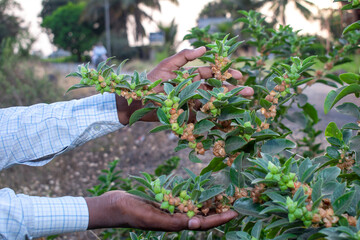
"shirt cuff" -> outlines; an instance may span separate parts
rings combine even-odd
[[[88,227],[89,219],[89,211],[85,199],[82,197],[62,197],[58,198],[38,197],[29,196],[18,194],[22,202],[22,206],[27,206],[24,210],[24,216],[27,223],[29,235],[33,238],[37,238],[46,236],[71,232],[85,231]]]

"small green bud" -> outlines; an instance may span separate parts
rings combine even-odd
[[[136,91],[137,96],[140,97],[142,96],[142,93],[140,89]]]
[[[306,220],[312,220],[313,216],[313,213],[311,211],[307,211],[309,212],[306,212],[305,217]]]
[[[294,183],[291,179],[286,185],[288,188],[295,188]]]
[[[137,84],[133,83],[131,85],[130,83],[130,87],[133,91],[135,89],[136,85]]]
[[[296,208],[295,204],[291,204],[293,205],[289,205],[288,208],[289,213],[294,213],[295,212],[297,208]]]
[[[189,194],[188,196],[187,194],[184,198],[185,200],[189,200],[190,198]]]
[[[196,208],[200,208],[204,205],[202,203],[198,203],[196,206],[198,207]]]
[[[283,191],[287,190],[289,188],[285,185],[281,186],[280,185],[280,190]]]
[[[105,92],[110,92],[111,90],[109,86],[106,86],[104,89]]]
[[[217,99],[221,99],[226,96],[225,95],[224,93],[221,93],[217,94]]]
[[[194,142],[189,142],[188,144],[189,148],[195,149],[196,147],[196,143]]]
[[[169,208],[169,204],[166,200],[164,203],[163,201],[160,207],[162,209],[168,209]]]
[[[166,190],[166,194],[169,195],[171,192],[171,190]]]
[[[251,129],[252,125],[251,127],[251,122],[248,121],[244,123],[244,127],[247,128],[245,127],[250,127]]]
[[[278,167],[273,164],[273,163],[269,161],[268,164],[268,168],[272,174],[277,174],[279,171]]]
[[[115,89],[116,94],[120,96],[121,96],[121,90],[117,89],[116,91]]]
[[[216,110],[218,109],[213,109],[209,111],[211,112],[213,116],[216,116],[218,111]]]
[[[184,128],[180,127],[176,132],[177,134],[182,135],[184,131]]]
[[[166,194],[166,189],[164,188],[162,188],[162,193],[165,194]]]
[[[95,88],[97,92],[98,91],[101,91],[102,88],[100,84],[96,84]]]
[[[273,180],[273,174],[269,172],[265,177],[265,179],[269,180]]]
[[[163,196],[165,196],[161,193],[157,193],[155,196],[155,198],[158,202],[162,202],[163,200]]]

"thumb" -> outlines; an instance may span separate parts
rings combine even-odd
[[[174,65],[178,68],[182,67],[183,66],[190,61],[192,61],[199,57],[201,57],[206,52],[206,48],[204,46],[194,49],[185,49],[176,54],[166,60],[168,60],[168,63],[172,63]]]

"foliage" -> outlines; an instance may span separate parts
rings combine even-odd
[[[9,39],[1,43],[0,50],[1,53],[0,58],[0,83],[2,87],[0,91],[0,107],[21,106],[29,105],[42,102],[49,103],[60,99],[62,95],[62,90],[58,88],[54,88],[54,83],[50,81],[47,77],[40,77],[35,74],[34,67],[41,67],[39,61],[32,59],[28,57],[24,57],[26,50],[22,51],[21,44],[13,40]],[[15,53],[14,49],[19,49],[19,53]],[[18,66],[16,71],[14,70],[14,66]]]
[[[13,0],[0,0],[0,42],[1,44],[3,40],[7,38],[11,38],[15,39],[15,38],[21,30],[22,29],[20,25],[22,21],[21,22],[20,18],[9,13],[9,11],[20,8],[19,4]]]
[[[79,2],[76,0],[42,0],[41,5],[42,3],[42,9],[39,15],[42,19],[45,19],[45,17],[49,16],[58,8],[66,5],[70,2]]]
[[[197,214],[206,215],[210,212],[220,213],[233,209],[239,213],[239,217],[207,235],[208,239],[360,239],[359,211],[360,189],[360,147],[360,107],[353,103],[344,103],[336,107],[339,112],[355,117],[357,123],[348,123],[339,128],[334,122],[329,123],[324,133],[329,146],[324,149],[314,141],[322,134],[313,127],[319,122],[318,112],[302,91],[314,84],[323,84],[336,88],[329,93],[323,105],[326,113],[342,98],[351,94],[358,98],[360,94],[360,76],[356,73],[345,73],[337,75],[332,71],[333,67],[349,61],[347,55],[358,48],[358,31],[351,28],[326,56],[312,56],[306,49],[314,42],[314,38],[300,35],[289,26],[281,26],[277,29],[268,29],[264,24],[264,17],[253,11],[239,11],[242,17],[235,21],[244,23],[244,31],[248,31],[253,38],[247,43],[257,49],[258,54],[252,57],[234,57],[235,50],[243,43],[235,36],[216,34],[215,39],[205,38],[206,30],[193,29],[186,39],[195,38],[193,46],[205,45],[209,51],[198,59],[210,64],[214,77],[203,81],[213,88],[206,91],[200,88],[201,82],[195,80],[196,68],[175,70],[176,78],[165,81],[159,80],[152,82],[146,78],[146,73],[135,72],[131,75],[120,73],[125,61],[115,70],[104,62],[95,70],[86,65],[79,66],[78,71],[68,75],[81,78],[80,84],[72,86],[69,90],[85,87],[95,87],[97,91],[115,93],[126,98],[129,105],[134,100],[141,100],[145,107],[133,113],[129,126],[150,112],[156,112],[160,125],[149,132],[169,130],[179,137],[175,151],[189,149],[189,160],[194,163],[204,162],[199,156],[212,152],[213,156],[198,175],[185,167],[188,177],[167,175],[154,177],[144,171],[141,176],[130,176],[138,184],[128,192],[161,204],[161,208],[171,213],[184,212],[190,218]],[[187,232],[173,234],[135,232],[130,235],[132,239],[154,238],[191,239]],[[242,63],[239,69],[245,77],[239,81],[233,78],[229,69],[234,63]],[[299,125],[304,136],[297,140],[292,128],[286,126],[284,118]],[[240,85],[252,86],[256,94],[250,99],[241,97],[238,93],[244,88]],[[324,62],[326,68],[322,71],[313,69],[316,59]],[[164,93],[153,92],[153,88],[161,84],[164,88]],[[190,122],[191,112],[197,117],[195,123]],[[194,238],[205,238],[201,233],[195,233]],[[202,106],[196,107],[196,102]]]
[[[80,3],[74,4],[70,2],[66,5],[56,9],[50,16],[45,17],[41,25],[43,27],[48,29],[53,35],[53,43],[57,46],[64,49],[69,50],[78,57],[78,61],[80,61],[82,55],[86,50],[90,50],[98,38],[91,25],[91,24],[84,22],[80,23],[80,18],[82,13],[85,8],[85,3]]]

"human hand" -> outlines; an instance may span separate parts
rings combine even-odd
[[[201,47],[196,49],[185,49],[174,55],[161,61],[153,70],[148,73],[147,78],[153,81],[160,79],[166,80],[171,79],[176,77],[176,74],[172,71],[178,70],[190,61],[192,61],[206,53],[206,47]],[[141,101],[135,101],[129,106],[124,98],[117,96],[117,106],[119,121],[124,125],[128,124],[131,115],[135,111],[143,107]],[[202,79],[207,79],[213,77],[213,74],[210,66],[197,67],[199,68],[194,72],[199,74],[194,78],[194,81],[198,81]],[[156,121],[157,117],[155,112],[150,112],[140,120],[147,121]],[[254,93],[253,89],[249,87],[246,87],[238,93],[244,96],[252,96]],[[242,74],[238,71],[233,69],[228,70],[232,75],[232,77],[238,80],[242,78]],[[206,90],[211,87],[203,83],[200,87]],[[162,92],[162,88],[158,86],[154,90],[158,92]],[[228,89],[230,90],[235,87],[229,84]]]
[[[186,214],[180,213],[176,213],[172,215],[160,209],[158,204],[141,198],[127,193],[123,191],[112,191],[98,197],[85,198],[89,211],[89,222],[88,229],[107,228],[119,227],[128,228],[134,228],[146,230],[173,232],[190,229],[191,230],[205,230],[216,227],[225,223],[238,216],[236,212],[232,210],[219,214],[216,214],[204,217],[205,216],[194,216],[193,218],[189,219]]]

